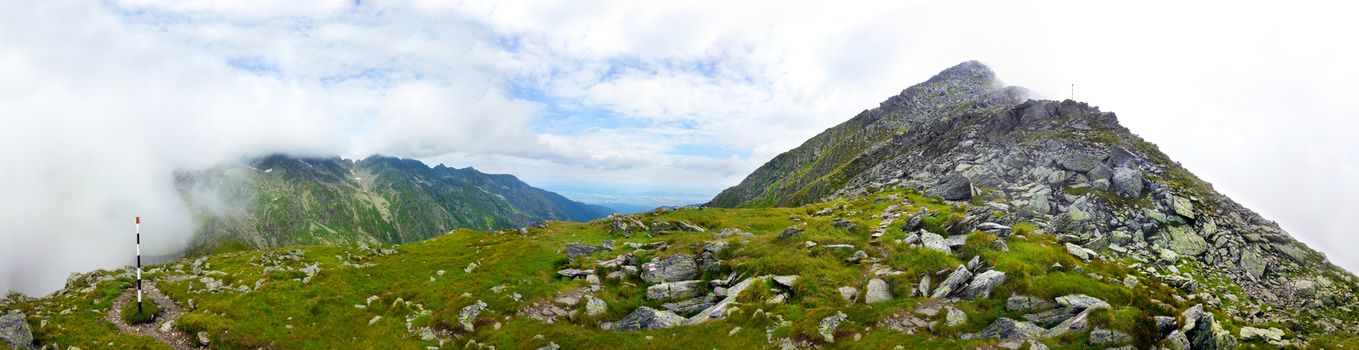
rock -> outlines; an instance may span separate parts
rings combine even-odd
[[[1131,341],[1131,336],[1126,333],[1120,331],[1097,328],[1090,333],[1089,342],[1090,345],[1099,346],[1116,345]]]
[[[1156,324],[1159,334],[1167,334],[1173,331],[1178,327],[1177,322],[1174,317],[1166,316],[1154,316],[1153,319]]]
[[[1188,350],[1191,346],[1189,339],[1184,334],[1178,330],[1174,330],[1162,342],[1162,346],[1167,349],[1176,350]]]
[[[1086,174],[1093,181],[1108,181],[1113,175],[1113,170],[1107,166],[1102,164],[1098,164]]]
[[[1309,280],[1298,280],[1291,283],[1291,285],[1295,295],[1299,298],[1304,299],[1311,299],[1316,296],[1317,284],[1316,282]]]
[[[820,322],[818,328],[818,332],[823,338],[827,342],[831,343],[835,342],[834,332],[842,322],[846,320],[848,316],[842,312],[838,311],[835,314],[824,318]]]
[[[776,276],[772,277],[773,281],[782,287],[791,289],[795,286],[799,278],[798,276],[794,275],[785,275],[781,276]]]
[[[968,318],[966,314],[962,311],[952,307],[946,307],[945,320],[945,325],[949,327],[957,327],[966,323]]]
[[[947,297],[960,288],[967,280],[971,278],[971,273],[963,266],[959,266],[947,279],[938,285],[931,295],[934,298],[942,298]]]
[[[926,248],[952,254],[952,251],[944,237],[934,233],[926,231],[922,231],[920,237],[922,245]]]
[[[206,346],[210,345],[211,340],[207,331],[201,331],[196,334],[196,336],[199,346]]]
[[[163,323],[162,323],[160,327],[159,328],[160,332],[165,333],[171,332],[173,329],[175,324],[175,320],[169,320]]]
[[[965,176],[955,174],[950,176],[930,189],[930,195],[938,196],[946,200],[954,201],[970,199],[973,195],[972,190],[971,180]]]
[[[1238,261],[1238,267],[1245,271],[1248,275],[1257,280],[1263,277],[1268,266],[1268,261],[1259,253],[1253,249],[1244,249]]]
[[[1179,259],[1179,254],[1174,251],[1174,250],[1162,248],[1159,253],[1159,260],[1167,264],[1173,265],[1177,263]]]
[[[1193,205],[1188,199],[1179,196],[1171,195],[1169,199],[1170,204],[1176,214],[1191,220],[1195,218],[1195,213]]]
[[[1088,261],[1092,258],[1085,248],[1075,244],[1071,243],[1065,243],[1065,247],[1068,253],[1074,256],[1083,261]]]
[[[1082,173],[1088,172],[1100,165],[1100,159],[1093,156],[1082,154],[1075,154],[1062,160],[1058,165],[1062,168],[1066,170]]]
[[[1202,311],[1202,303],[1186,311],[1183,316],[1186,320],[1186,324],[1183,328],[1188,330],[1187,333],[1192,349],[1236,349],[1236,339],[1217,322],[1215,320],[1213,314]],[[1196,319],[1191,323],[1189,319]],[[1190,312],[1196,310],[1196,312]]]
[[[1252,341],[1256,340],[1265,341],[1277,341],[1281,340],[1285,334],[1284,331],[1274,328],[1263,329],[1246,326],[1241,328],[1239,332],[1239,338],[1243,341]]]
[[[695,260],[690,256],[686,254],[677,254],[663,259],[655,258],[643,266],[641,273],[641,279],[647,282],[654,283],[669,282],[692,279],[698,276],[699,271]]]
[[[549,342],[549,344],[541,347],[537,348],[537,350],[560,350],[560,346],[554,342]]]
[[[784,229],[778,236],[779,239],[787,239],[798,236],[804,232],[802,228],[794,226]]]
[[[10,348],[19,349],[31,349],[34,338],[27,322],[27,317],[24,313],[14,310],[0,317],[0,343],[7,344]]]
[[[1186,226],[1170,226],[1165,229],[1169,237],[1169,248],[1177,253],[1185,256],[1196,257],[1201,255],[1209,249],[1209,244],[1190,227]]]
[[[476,302],[461,309],[458,315],[458,321],[463,327],[466,332],[474,332],[475,323],[476,319],[481,312],[486,309],[488,305],[481,300],[477,300]]]
[[[686,321],[684,318],[670,311],[662,311],[643,306],[638,308],[618,322],[615,329],[622,330],[647,330],[668,328],[682,324]]]
[[[865,303],[871,304],[893,300],[893,296],[888,285],[884,280],[875,278],[868,281],[866,288],[865,299]]]
[[[985,222],[978,225],[976,229],[988,232],[1003,231],[1010,231],[1011,227],[992,222]]]
[[[1118,167],[1113,170],[1113,174],[1111,186],[1114,193],[1120,196],[1128,198],[1136,198],[1142,196],[1143,186],[1143,177],[1141,172],[1125,167]]]
[[[1136,276],[1129,275],[1124,278],[1123,283],[1124,286],[1130,289],[1136,288],[1138,284],[1138,280]]]
[[[966,299],[989,298],[991,291],[1005,280],[1006,276],[1004,272],[993,270],[989,270],[973,277],[970,283],[967,287],[958,292],[958,297]]]
[[[1011,295],[1006,302],[1006,310],[1013,312],[1023,312],[1041,309],[1053,306],[1053,303],[1043,299],[1035,297],[1023,295]]]
[[[845,259],[846,262],[852,264],[858,264],[862,261],[869,259],[868,254],[862,250],[858,250],[849,257]]]
[[[586,297],[586,302],[585,306],[586,314],[590,316],[595,316],[603,313],[607,311],[607,304],[601,299],[595,297],[591,295]]]
[[[382,319],[382,316],[378,315],[380,316],[375,316],[368,321],[368,325],[371,326],[373,325]]]
[[[1061,323],[1066,321],[1077,315],[1078,310],[1068,307],[1060,307],[1037,313],[1023,315],[1023,318],[1028,321],[1032,322],[1041,326],[1049,326]]]
[[[928,210],[922,207],[921,210],[910,217],[903,226],[902,229],[903,232],[913,232],[922,228],[923,218],[928,216]]]
[[[564,251],[570,261],[578,257],[591,255],[597,252],[609,250],[608,247],[591,245],[579,242],[571,242],[566,244]]]
[[[924,275],[918,285],[917,292],[919,296],[928,296],[930,291],[931,283],[931,277],[928,275]]]
[[[843,286],[838,289],[838,291],[842,297],[850,304],[856,303],[859,289],[851,286]]]
[[[755,236],[752,234],[737,228],[726,228],[718,233],[714,233],[714,238],[718,239],[722,239],[733,236],[738,236],[744,238],[750,238]]]
[[[575,269],[564,269],[557,271],[557,274],[563,277],[574,279],[578,278],[582,278],[593,274],[593,270]]]
[[[1085,309],[1079,313],[1060,322],[1061,323],[1047,330],[1043,337],[1060,337],[1065,335],[1083,331],[1087,329],[1090,325],[1090,315],[1097,310],[1103,309],[1099,307],[1092,307]],[[1077,308],[1071,307],[1066,307],[1067,312]]]
[[[690,298],[698,294],[700,291],[699,285],[700,281],[691,280],[689,281],[683,281],[662,283],[648,287],[646,290],[646,298],[650,300],[674,300]]]
[[[1056,302],[1060,305],[1070,307],[1078,310],[1093,309],[1091,308],[1097,309],[1102,308],[1107,309],[1111,307],[1106,301],[1083,294],[1073,294],[1056,298]]]
[[[1017,321],[1006,317],[1001,317],[985,328],[980,332],[980,336],[984,338],[1020,340],[1035,339],[1044,333],[1045,329],[1031,323],[1021,321]]]

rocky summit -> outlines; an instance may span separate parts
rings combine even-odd
[[[573,349],[580,348],[708,349],[1116,349],[1359,348],[1359,281],[1267,220],[1227,198],[1119,124],[1117,116],[1079,102],[1032,100],[1023,88],[1003,86],[987,66],[970,61],[948,69],[779,156],[704,206],[670,208],[632,215],[613,215],[587,222],[552,221],[501,229],[463,228],[424,240],[362,240],[356,245],[312,245],[236,251],[146,267],[146,287],[163,311],[152,325],[127,325],[117,315],[134,295],[135,270],[129,269],[72,274],[63,290],[36,299],[13,293],[0,301],[0,341],[12,348],[188,349],[193,348]]]

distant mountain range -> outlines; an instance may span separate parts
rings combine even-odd
[[[460,169],[439,165],[431,167],[417,160],[375,156],[356,161],[342,158],[302,158],[274,155],[243,164],[225,165],[202,171],[182,173],[177,176],[178,190],[193,209],[200,224],[191,253],[304,244],[348,244],[360,242],[403,243],[423,240],[460,228],[492,230],[527,226],[547,220],[586,221],[606,216],[616,210],[600,206],[576,202],[555,193],[530,186],[511,175],[481,173],[471,167]]]

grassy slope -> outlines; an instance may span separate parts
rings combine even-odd
[[[258,291],[202,294],[188,291],[204,287],[196,278],[157,284],[169,296],[185,305],[192,298],[199,307],[181,318],[177,327],[190,332],[208,331],[215,347],[244,349],[261,347],[312,349],[347,348],[421,348],[440,345],[437,341],[423,341],[406,329],[427,326],[459,333],[444,347],[460,348],[471,340],[504,349],[535,348],[553,342],[572,348],[752,348],[768,346],[767,336],[819,341],[816,326],[822,318],[841,310],[851,317],[841,327],[841,340],[831,347],[884,348],[900,345],[939,348],[972,348],[990,341],[958,341],[956,334],[978,331],[999,317],[1020,317],[1004,310],[1005,297],[1014,292],[1049,297],[1081,292],[1110,301],[1114,309],[1096,316],[1096,324],[1135,334],[1140,349],[1151,343],[1151,315],[1173,315],[1196,302],[1177,303],[1170,295],[1178,292],[1118,263],[1081,263],[1066,253],[1049,235],[1006,238],[1010,253],[990,250],[992,235],[974,234],[958,256],[893,244],[869,245],[864,227],[875,227],[884,207],[901,201],[845,200],[793,208],[680,210],[643,215],[656,219],[689,221],[711,229],[708,233],[678,232],[648,238],[639,234],[628,240],[605,233],[606,222],[578,223],[554,222],[546,228],[530,229],[530,235],[460,230],[423,242],[399,246],[390,256],[344,247],[305,247],[302,260],[285,263],[293,268],[319,263],[322,271],[305,284],[299,271],[264,273],[259,262],[286,254],[287,249],[230,253],[208,257],[204,269],[226,272],[225,284],[253,286],[260,278],[266,281]],[[593,266],[593,259],[606,259],[628,250],[621,242],[672,241],[667,251],[639,254],[639,260],[679,253],[693,254],[702,241],[712,240],[712,231],[735,226],[757,235],[746,242],[732,237],[723,272],[701,276],[707,280],[734,270],[754,275],[802,275],[790,303],[766,305],[751,297],[724,321],[661,330],[629,332],[599,330],[598,322],[619,320],[638,305],[659,306],[641,298],[646,284],[631,278],[627,284],[604,278],[604,289],[594,294],[610,305],[607,314],[548,325],[516,314],[532,301],[551,298],[554,293],[584,286],[583,281],[555,278],[554,271],[569,266]],[[958,266],[975,255],[1009,276],[990,299],[956,303],[970,318],[962,327],[907,335],[876,326],[879,318],[911,308],[924,299],[905,297],[922,275]],[[93,292],[41,299],[17,305],[33,316],[40,307],[49,315],[65,308],[76,308],[73,314],[56,316],[42,328],[35,317],[29,317],[39,342],[97,348],[111,342],[121,348],[156,347],[153,339],[117,334],[113,326],[102,321],[109,302],[130,280],[123,278],[102,283]],[[805,239],[825,244],[846,243],[888,258],[882,262],[906,273],[886,278],[898,298],[887,303],[846,305],[835,289],[846,284],[863,288],[869,267],[842,262],[851,253],[803,248]],[[884,199],[893,194],[910,202],[902,209],[908,214],[923,205],[941,213],[926,224],[937,231],[956,209],[910,192],[894,190],[875,196]],[[615,251],[568,263],[560,251],[567,242],[578,241],[596,244],[605,239],[619,239]],[[472,334],[463,334],[457,320],[458,310],[478,300],[489,304]],[[807,232],[793,241],[774,238],[796,218],[805,222]],[[1084,334],[1045,341],[1055,348],[1084,348]],[[830,225],[840,215],[862,227],[852,233]],[[192,270],[185,261],[147,274],[161,279],[176,269]],[[833,204],[847,206],[836,215],[816,217],[810,214]],[[1142,281],[1134,289],[1120,283],[1129,274]],[[342,260],[375,265],[361,268],[339,266]],[[1048,272],[1053,263],[1083,269]],[[889,229],[888,238],[900,238],[899,221]],[[1234,332],[1242,325],[1228,319],[1226,326]],[[371,295],[380,299],[359,310]],[[469,273],[463,271],[472,262],[481,265]],[[768,293],[760,288],[753,288],[754,297]],[[398,298],[420,306],[393,302]],[[511,299],[516,292],[523,302]]]

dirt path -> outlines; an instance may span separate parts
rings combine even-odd
[[[125,290],[123,294],[116,298],[110,311],[106,316],[106,320],[116,325],[119,330],[124,333],[142,335],[155,338],[178,350],[199,349],[189,336],[172,325],[164,332],[161,328],[166,322],[177,321],[183,311],[176,303],[158,290],[152,281],[145,281],[143,285],[143,298],[154,301],[160,309],[160,313],[153,322],[136,325],[130,325],[124,322],[121,317],[122,306],[126,303],[131,302],[135,303],[136,289],[132,288]]]

